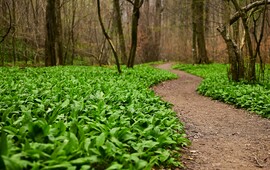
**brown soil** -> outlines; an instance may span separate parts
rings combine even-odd
[[[161,96],[163,100],[167,101],[173,104],[174,108],[182,122],[184,122],[187,135],[193,144],[185,150],[183,156],[183,161],[187,169],[192,169],[197,170],[201,169],[214,170],[254,170],[258,169],[265,170],[270,170],[270,120],[262,118],[257,115],[217,101],[212,100],[209,98],[201,96],[196,93],[196,89],[202,79],[184,72],[170,69],[172,64],[168,63],[157,66],[158,68],[168,70],[179,75],[179,79],[164,82],[153,88],[156,93]]]

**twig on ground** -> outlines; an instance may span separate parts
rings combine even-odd
[[[260,162],[254,153],[254,158],[256,162],[257,166],[257,167],[262,168],[264,167],[264,165],[260,163]]]

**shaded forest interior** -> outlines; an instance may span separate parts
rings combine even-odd
[[[240,24],[244,21],[239,19],[230,26],[227,31],[226,36],[230,35],[238,45],[238,50],[244,56],[250,56],[248,40],[246,35],[248,34],[254,50],[258,47],[260,52],[256,60],[259,61],[267,62],[269,58],[270,32],[269,22],[270,14],[267,5],[269,1],[258,1],[248,0],[242,1],[234,0],[230,1],[208,0],[132,0],[104,0],[100,1],[101,15],[106,30],[120,57],[120,63],[127,63],[132,50],[133,37],[132,33],[135,13],[137,14],[138,19],[136,56],[134,62],[139,63],[163,60],[169,60],[187,62],[208,63],[208,59],[212,62],[229,62],[226,43],[217,28],[227,24],[234,15],[241,8],[256,2],[265,2],[266,5],[256,6],[246,13],[248,17],[245,24]],[[112,51],[104,36],[98,19],[97,0],[59,0],[61,1],[43,0],[0,0],[0,11],[1,15],[0,20],[1,25],[0,32],[0,65],[46,65],[91,65],[96,65],[111,64],[115,63]],[[52,55],[56,55],[55,60],[47,60],[47,55]],[[207,56],[207,60],[203,61],[199,61],[200,55]],[[54,52],[44,49],[50,45],[54,47]],[[200,48],[201,41],[205,43],[206,50]],[[137,12],[135,3],[141,4]],[[51,32],[48,31],[50,27],[57,28]],[[234,5],[238,3],[239,9]],[[119,30],[119,24],[123,26]],[[49,44],[53,40],[55,44]],[[259,40],[260,46],[256,45]],[[247,30],[244,26],[248,26]]]

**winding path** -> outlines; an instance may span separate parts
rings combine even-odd
[[[200,170],[198,169],[217,170],[270,170],[270,121],[248,112],[220,102],[212,100],[209,98],[201,96],[196,93],[196,89],[202,79],[184,72],[171,69],[171,63],[167,63],[157,66],[158,68],[168,70],[179,75],[179,79],[164,82],[153,88],[156,93],[161,96],[163,100],[167,101],[173,104],[174,108],[182,122],[184,122],[186,131],[190,140],[192,141],[192,145],[184,151],[183,160],[187,169]]]

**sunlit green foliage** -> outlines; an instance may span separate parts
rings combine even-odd
[[[187,65],[177,64],[174,68],[183,70],[196,75],[203,77],[204,79],[200,85],[197,89],[199,93],[213,98],[214,99],[223,101],[230,104],[234,104],[238,107],[245,108],[250,111],[256,112],[264,117],[270,118],[270,81],[265,81],[264,83],[252,84],[248,84],[244,82],[233,82],[228,80],[227,73],[228,65],[222,64],[198,65]]]
[[[0,143],[0,167],[6,166],[7,169],[83,169],[150,169],[154,166],[179,166],[179,149],[188,143],[181,124],[175,114],[170,108],[170,104],[163,101],[150,90],[149,86],[168,79],[176,78],[176,75],[147,66],[138,66],[133,69],[124,69],[124,73],[120,75],[113,68],[89,67],[71,67],[29,68],[22,69],[16,68],[0,68],[0,130],[1,134]]]

